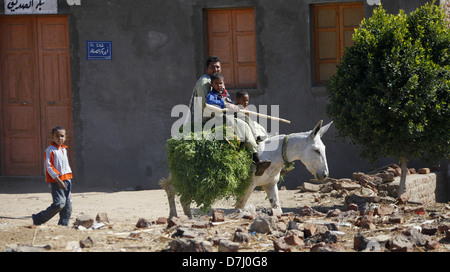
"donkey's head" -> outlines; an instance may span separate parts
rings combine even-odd
[[[332,122],[324,126],[322,126],[323,121],[321,120],[309,134],[307,137],[306,142],[301,152],[301,160],[311,174],[315,176],[316,178],[322,180],[329,176],[329,172],[326,158],[325,147],[321,139],[322,135],[326,132],[332,123]]]

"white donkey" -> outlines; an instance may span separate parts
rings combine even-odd
[[[287,135],[279,135],[268,138],[259,144],[258,151],[261,160],[271,160],[271,165],[265,171],[262,176],[253,176],[253,179],[242,198],[238,199],[234,209],[242,209],[246,206],[247,201],[255,187],[261,186],[266,193],[273,209],[282,212],[279,201],[277,184],[279,180],[281,172],[286,162],[291,162],[299,160],[304,164],[310,173],[318,179],[325,179],[329,174],[325,151],[325,146],[321,139],[322,135],[326,132],[332,123],[322,126],[323,121],[319,121],[312,131],[299,133],[294,133]],[[165,190],[168,198],[170,210],[169,217],[177,216],[175,201],[175,192],[171,181],[172,177],[170,173],[168,179],[160,179],[160,186]],[[190,202],[185,203],[181,203],[186,216],[192,217]],[[277,146],[276,150],[272,147],[270,151],[264,150],[267,145]]]

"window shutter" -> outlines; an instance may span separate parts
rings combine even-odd
[[[255,33],[255,18],[253,9],[221,9],[219,10],[207,10],[207,25],[208,47],[208,54],[217,56],[221,59],[222,73],[225,79],[226,88],[253,88],[257,86],[256,52]]]

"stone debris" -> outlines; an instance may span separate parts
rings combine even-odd
[[[86,238],[87,239],[81,240],[79,242],[80,248],[90,248],[94,246],[94,242],[92,238],[90,236]]]
[[[303,241],[302,237],[295,233],[292,233],[285,236],[284,239],[287,244],[291,246],[302,246],[304,245],[304,241]]]
[[[437,226],[434,224],[423,224],[425,225],[421,225],[422,230],[421,233],[423,234],[432,236],[436,234],[438,230]]]
[[[182,215],[178,217],[173,217],[168,219],[168,226],[171,227],[175,227],[183,225],[188,219],[188,217],[184,215]]]
[[[225,215],[223,210],[214,209],[212,212],[212,222],[221,222],[225,221]]]
[[[98,213],[94,222],[94,218],[92,216],[85,214],[81,213],[76,219],[73,225],[73,227],[79,230],[99,229],[105,226],[110,224],[109,221],[108,217],[106,213]]]
[[[80,226],[86,229],[87,229],[91,228],[94,224],[94,219],[92,216],[85,214],[80,214],[76,219],[74,223],[74,227],[76,227]]]
[[[269,216],[265,214],[262,214],[254,219],[250,227],[250,231],[252,232],[263,233],[269,233],[271,230],[276,229],[275,224],[274,224],[276,220],[274,217]]]
[[[236,231],[233,238],[233,242],[244,243],[244,242],[248,243],[250,240],[250,234],[239,231],[240,232]]]
[[[159,217],[158,219],[152,222],[152,224],[161,224],[163,225],[168,223],[168,221],[166,217]]]
[[[274,250],[278,252],[291,252],[291,247],[287,244],[286,240],[282,237],[279,238],[273,241]]]
[[[201,221],[196,221],[193,223],[193,227],[196,228],[201,228],[199,229],[205,228],[205,229],[210,227],[211,225],[212,224],[208,221],[203,220]]]
[[[338,245],[333,244],[329,244],[322,242],[320,242],[311,247],[310,252],[346,252],[346,250]]]
[[[366,197],[375,196],[380,200],[387,200],[390,198],[398,199],[401,203],[405,203],[410,200],[410,196],[406,194],[402,196],[397,196],[398,184],[394,183],[395,179],[401,176],[401,169],[397,164],[392,164],[382,168],[371,174],[367,174],[360,172],[354,172],[352,178],[343,178],[339,179],[329,178],[319,183],[313,180],[304,183],[299,189],[303,192],[312,192],[329,193],[335,197],[346,197],[350,192],[359,191]],[[416,174],[430,174],[430,168],[422,168],[417,171],[413,168],[407,169],[407,175]]]
[[[396,213],[397,207],[394,205],[381,205],[376,207],[375,207],[374,211],[374,215],[377,216],[377,215],[383,217],[383,216],[392,215],[395,211]]]
[[[200,236],[201,234],[201,232],[196,229],[189,227],[178,227],[175,232],[172,236],[174,237],[191,238],[196,238]]]
[[[321,188],[321,186],[319,185],[307,182],[304,182],[304,183],[300,189],[304,192],[318,192]]]
[[[313,235],[308,237],[304,240],[306,244],[314,245],[315,244],[323,242],[324,243],[330,244],[334,244],[338,242],[338,236],[334,233],[327,230],[323,233],[321,233],[319,232]]]
[[[138,222],[136,223],[136,227],[139,228],[147,228],[151,226],[152,225],[150,221],[144,218],[139,218]]]
[[[239,243],[233,242],[229,240],[225,239],[221,239],[218,245],[218,252],[238,252],[239,247]]]
[[[208,241],[207,241],[200,239],[176,239],[169,242],[169,244],[171,251],[180,252],[212,252],[213,250],[213,245]]]
[[[99,212],[101,213],[98,213],[95,219],[96,219],[96,222],[103,223],[110,223],[107,213],[103,212]]]

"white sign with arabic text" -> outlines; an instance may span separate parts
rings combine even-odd
[[[9,15],[20,14],[57,14],[58,11],[57,0],[5,0],[5,14]]]

